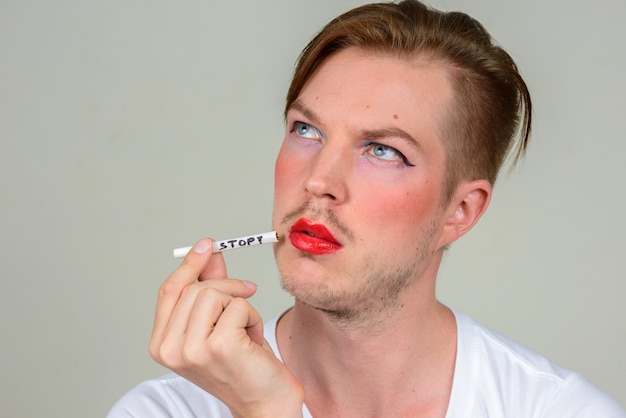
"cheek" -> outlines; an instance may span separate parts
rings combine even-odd
[[[275,197],[279,196],[284,189],[288,187],[291,181],[293,181],[293,174],[297,166],[293,159],[287,156],[283,145],[278,155],[275,164],[274,175]]]
[[[371,187],[371,183],[365,188],[369,189],[362,195],[363,203],[363,214],[369,218],[369,223],[374,224],[382,223],[382,230],[409,230],[414,226],[418,226],[434,215],[437,209],[438,190],[426,181],[416,184],[407,185],[406,182],[399,181],[384,187]]]
[[[298,195],[297,191],[302,188],[303,178],[305,171],[304,161],[291,151],[284,144],[277,156],[274,169],[274,209],[280,211],[283,206],[294,204],[288,200],[296,199]]]
[[[319,153],[319,146],[315,141],[308,141],[313,143],[302,143],[291,140],[288,137],[284,139],[275,163],[275,184],[276,190],[282,189],[286,187],[299,187],[306,181],[312,165],[315,161]]]
[[[361,231],[364,235],[373,238],[374,243],[368,244],[380,256],[403,263],[411,259],[415,259],[416,253],[416,248],[430,246],[431,232],[436,219],[437,205],[436,194],[428,189],[421,188],[416,190],[385,194],[384,198],[379,199],[366,210],[367,217],[361,225],[367,225],[367,229]]]

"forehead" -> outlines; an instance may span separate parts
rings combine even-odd
[[[448,68],[440,61],[419,56],[415,57],[400,57],[366,51],[356,48],[347,48],[328,57],[305,84],[297,100],[326,120],[340,119],[345,123],[351,120],[362,125],[393,122],[401,125],[419,136],[430,135],[441,137],[443,123],[452,103],[453,92]]]

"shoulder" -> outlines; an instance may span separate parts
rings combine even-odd
[[[539,354],[496,332],[472,320],[464,314],[455,311],[459,338],[457,350],[457,371],[459,375],[459,385],[472,388],[474,401],[458,396],[466,402],[474,402],[473,407],[510,416],[510,411],[519,411],[519,416],[626,417],[626,413],[615,401],[592,385],[580,375],[558,365]]]
[[[616,401],[584,379],[580,374],[572,373],[563,380],[555,391],[554,396],[551,402],[547,404],[543,416],[549,417],[556,416],[589,417],[626,418],[626,412]]]

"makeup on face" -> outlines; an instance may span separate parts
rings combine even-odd
[[[218,241],[213,242],[213,253],[221,252],[229,250],[242,248],[270,243],[274,243],[279,241],[279,237],[277,231],[272,231],[264,233],[235,238]],[[186,256],[193,246],[191,246],[173,249],[174,258],[181,258]]]
[[[289,233],[289,239],[292,245],[297,249],[301,251],[317,255],[331,254],[338,251],[343,247],[326,227],[322,224],[315,223],[305,218],[300,218],[291,227]]]

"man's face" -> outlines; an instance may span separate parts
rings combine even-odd
[[[438,259],[434,255],[441,246],[439,235],[445,218],[440,203],[445,163],[445,157],[440,128],[452,97],[452,90],[443,66],[423,59],[408,60],[371,54],[351,47],[328,58],[307,83],[287,114],[287,131],[275,165],[275,189],[273,225],[283,239],[274,249],[284,287],[300,301],[340,316],[353,316],[366,311],[380,311],[393,306],[402,290],[433,270]]]

